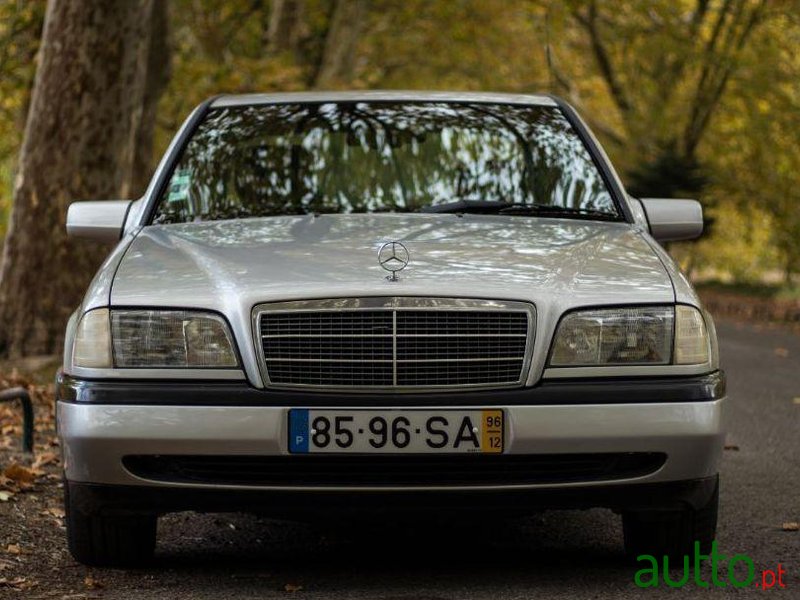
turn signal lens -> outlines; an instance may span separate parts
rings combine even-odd
[[[709,338],[704,319],[699,310],[693,307],[682,305],[677,305],[676,310],[675,347],[675,364],[703,364],[709,362]]]
[[[91,368],[108,368],[112,366],[109,309],[104,308],[92,310],[84,314],[78,323],[73,350],[72,362],[74,367]]]

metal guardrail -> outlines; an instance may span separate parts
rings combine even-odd
[[[33,447],[34,423],[33,406],[28,391],[20,387],[0,391],[0,402],[10,402],[15,400],[19,400],[23,411],[23,448],[25,452],[33,453]]]

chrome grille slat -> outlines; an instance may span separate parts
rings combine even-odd
[[[398,334],[394,337],[401,338],[444,338],[448,337],[469,338],[502,337],[518,337],[525,338],[526,334]],[[324,338],[337,339],[342,337],[359,338],[387,337],[385,334],[343,335],[333,334],[319,335],[297,334],[281,334],[279,335],[261,335],[262,339],[301,338],[326,339]]]
[[[305,362],[329,362],[333,363],[344,362],[363,362],[363,359],[339,359],[317,358],[268,358],[265,360],[269,363],[274,362],[296,362],[300,363]],[[393,359],[371,359],[366,362],[373,363],[386,363],[391,364],[395,362]]]
[[[418,390],[423,388],[502,387],[521,384],[529,362],[534,328],[533,307],[525,303],[481,300],[431,298],[355,298],[261,305],[254,310],[254,324],[264,371],[269,385],[362,390],[379,389]]]

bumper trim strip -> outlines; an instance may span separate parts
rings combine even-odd
[[[615,378],[543,381],[531,388],[446,391],[429,391],[422,393],[407,393],[375,392],[368,395],[344,392],[319,392],[296,390],[258,389],[245,382],[193,381],[116,381],[76,379],[60,372],[57,379],[57,397],[61,402],[119,405],[242,406],[398,406],[548,405],[617,404],[712,401],[725,397],[725,377],[722,370],[702,376]]]
[[[311,514],[352,513],[361,516],[367,511],[400,511],[417,513],[446,510],[485,511],[489,509],[516,514],[529,514],[537,508],[582,508],[605,507],[617,510],[673,509],[687,506],[700,507],[707,501],[718,482],[717,475],[705,478],[645,484],[609,484],[593,487],[529,490],[507,490],[503,492],[459,491],[416,491],[363,493],[278,491],[150,487],[90,484],[68,481],[69,495],[82,510],[102,514],[165,513],[189,510],[229,512],[233,510],[252,511],[273,516],[307,516]]]

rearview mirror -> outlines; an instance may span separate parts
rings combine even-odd
[[[651,234],[657,241],[674,241],[696,239],[703,233],[703,216],[701,204],[697,200],[678,199],[642,198],[641,203],[646,214]]]
[[[126,218],[132,201],[128,200],[110,200],[108,201],[93,201],[75,202],[70,205],[68,209],[66,225],[68,236],[89,239],[104,242],[117,242],[121,237]]]

